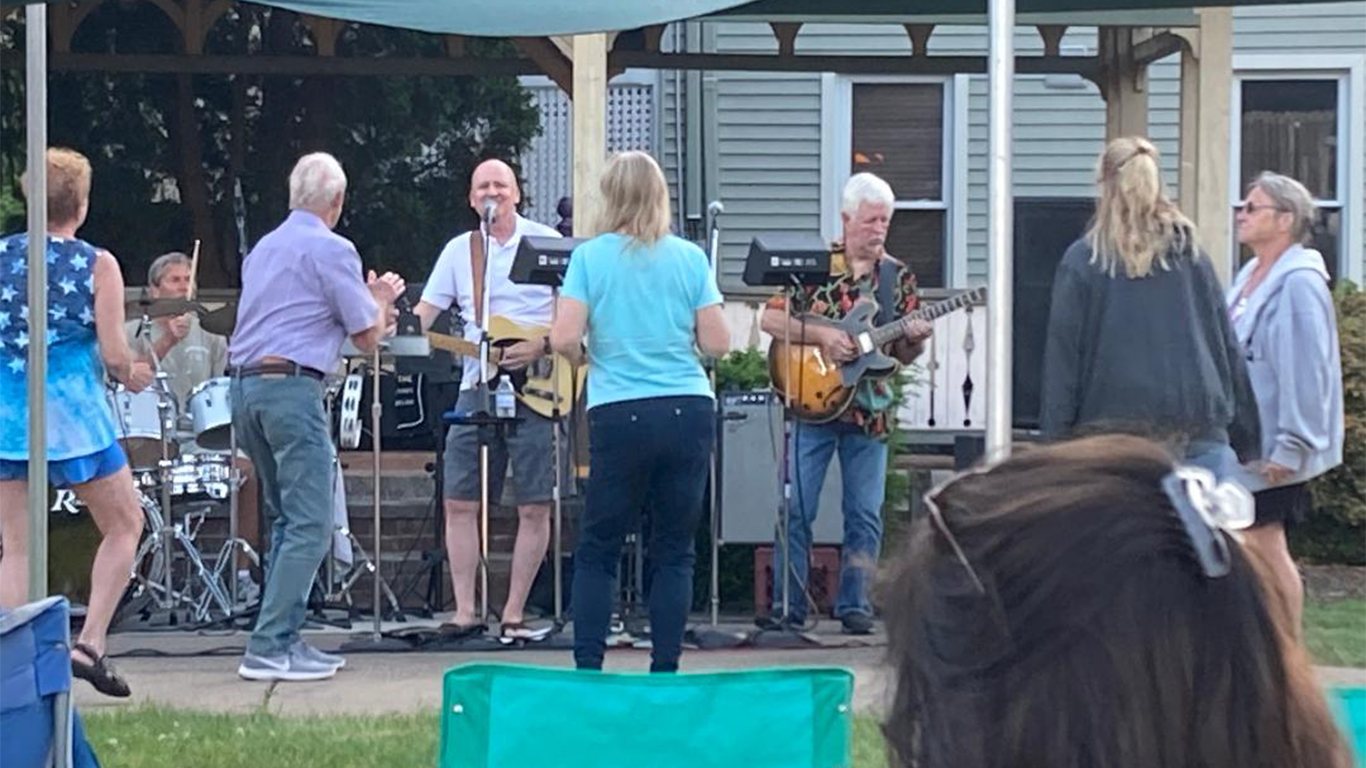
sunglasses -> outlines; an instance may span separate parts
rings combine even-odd
[[[1250,216],[1262,210],[1272,210],[1280,212],[1287,212],[1284,208],[1272,205],[1261,205],[1247,200],[1238,207],[1245,214]]]
[[[978,593],[985,595],[987,590],[979,575],[969,561],[964,551],[949,527],[937,499],[951,486],[966,477],[978,474],[985,470],[978,471],[956,475],[939,484],[924,494],[923,501],[928,511],[931,523],[952,549],[957,560],[966,571]]]

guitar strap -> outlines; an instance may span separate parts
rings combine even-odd
[[[875,318],[875,326],[885,325],[896,319],[896,310],[894,306],[897,279],[900,263],[894,259],[885,256],[878,261],[877,285],[875,292],[875,297],[879,308]]]
[[[477,228],[470,233],[470,263],[472,280],[473,310],[473,315],[476,326],[482,327],[483,297],[486,255],[484,247],[484,234],[481,228]]]

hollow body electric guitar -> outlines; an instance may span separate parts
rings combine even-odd
[[[543,356],[521,371],[504,371],[510,376],[519,400],[535,412],[547,418],[552,418],[556,410],[556,394],[558,391],[558,413],[564,417],[573,410],[576,397],[583,393],[587,366],[573,366],[564,356],[554,355],[554,366],[550,356]],[[504,348],[521,341],[539,341],[549,334],[549,327],[521,324],[502,316],[494,316],[489,319],[490,351],[490,365],[498,367]],[[432,348],[443,350],[462,357],[477,358],[479,353],[478,344],[456,336],[429,331],[426,335]]]
[[[985,288],[977,288],[916,310],[895,321],[874,328],[873,321],[878,311],[877,303],[869,299],[860,300],[842,320],[835,320],[813,315],[801,316],[808,325],[839,328],[851,336],[860,352],[857,358],[841,364],[827,359],[819,344],[800,343],[795,337],[790,346],[781,338],[775,337],[769,351],[769,370],[774,389],[784,397],[796,417],[810,423],[827,423],[841,416],[853,400],[859,383],[865,379],[881,379],[893,375],[900,367],[900,362],[881,350],[902,335],[907,324],[915,320],[930,321],[983,300]]]

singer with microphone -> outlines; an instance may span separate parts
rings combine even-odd
[[[513,284],[508,278],[519,243],[524,236],[558,237],[556,230],[521,217],[516,210],[522,198],[515,173],[507,163],[492,158],[477,165],[471,177],[468,201],[481,218],[481,227],[451,239],[440,253],[415,310],[425,333],[441,312],[454,306],[463,327],[463,338],[478,344],[484,327],[484,290],[488,290],[488,317],[500,316],[523,326],[544,327],[547,335],[534,341],[521,341],[502,348],[499,367],[489,370],[494,383],[502,373],[517,373],[548,353],[548,335],[552,314],[552,292],[549,287]],[[507,465],[511,461],[519,521],[507,598],[500,615],[499,636],[508,639],[539,639],[547,630],[530,628],[525,621],[525,602],[548,547],[554,484],[553,422],[518,402],[516,428],[495,433],[489,448],[489,499],[500,499]],[[480,483],[478,426],[452,425],[447,436],[444,467],[446,542],[456,606],[454,618],[442,631],[454,638],[470,637],[488,630],[476,610],[475,585],[480,554],[479,517]],[[472,413],[483,409],[479,359],[466,358],[456,410]]]

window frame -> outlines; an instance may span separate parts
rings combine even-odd
[[[1233,216],[1244,195],[1241,184],[1242,116],[1242,85],[1244,81],[1291,80],[1310,80],[1333,81],[1337,82],[1337,193],[1335,199],[1316,201],[1341,213],[1336,274],[1361,285],[1363,276],[1363,206],[1366,202],[1366,99],[1360,95],[1366,85],[1366,54],[1304,54],[1300,55],[1234,55],[1230,102],[1229,206],[1231,253],[1239,253]]]
[[[841,229],[839,211],[841,191],[852,172],[853,89],[857,85],[937,85],[943,88],[941,166],[941,189],[939,199],[896,199],[893,211],[931,210],[944,212],[944,288],[963,288],[968,284],[967,245],[967,149],[968,76],[862,75],[840,75],[827,73],[822,76],[821,171],[821,202],[820,233],[827,240],[838,240]]]

